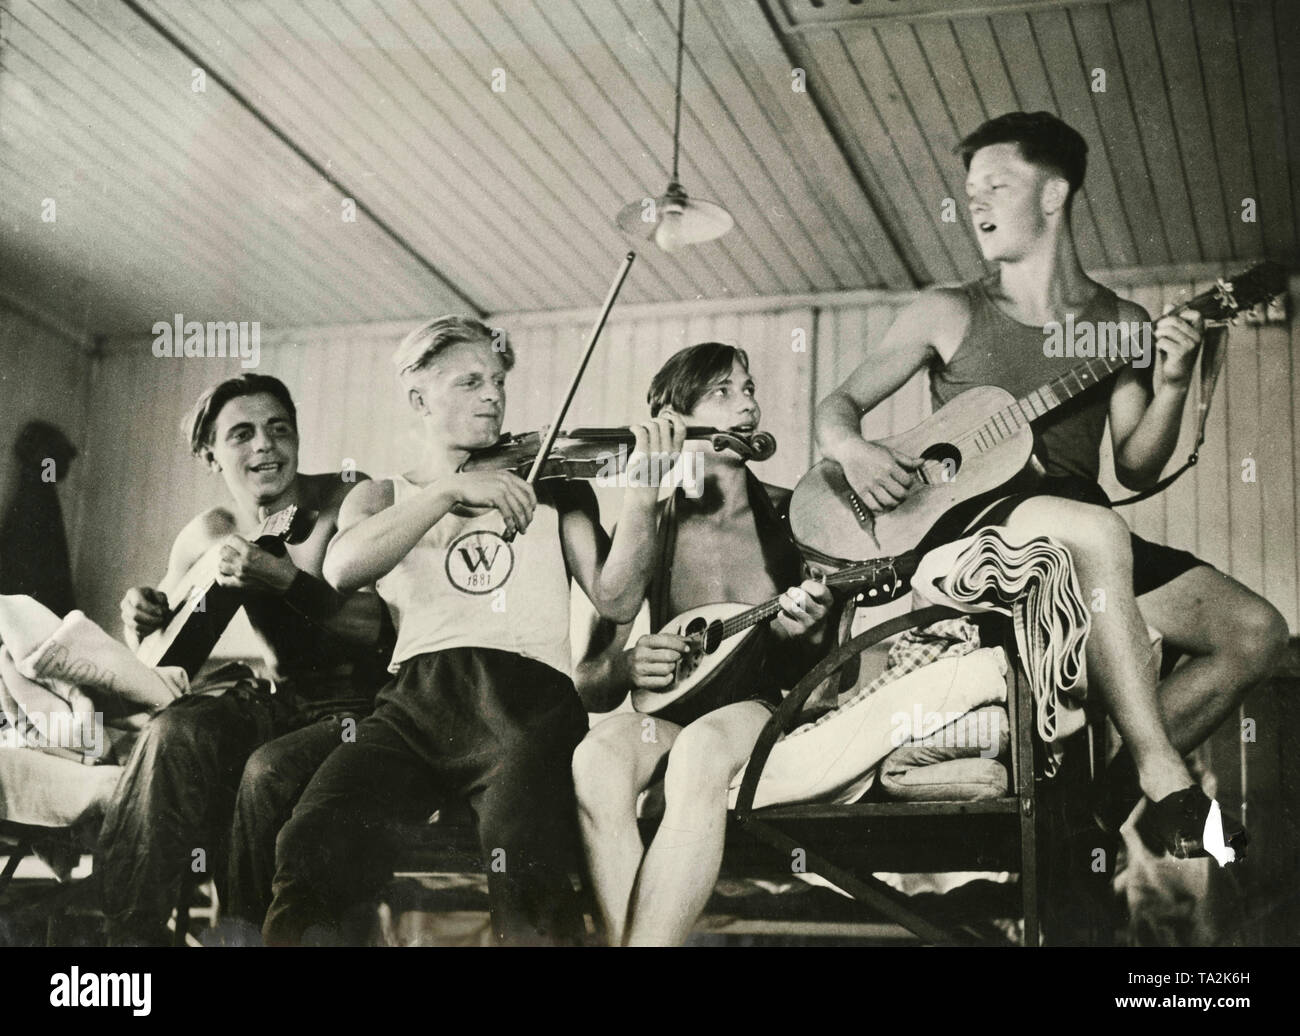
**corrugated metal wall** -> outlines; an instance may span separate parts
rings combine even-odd
[[[1235,329],[1200,465],[1160,497],[1124,512],[1134,529],[1146,536],[1194,551],[1275,602],[1294,630],[1300,629],[1297,553],[1297,368],[1292,359],[1300,328],[1289,326]],[[238,360],[156,359],[146,341],[112,350],[94,365],[84,438],[84,524],[77,546],[79,590],[93,618],[115,623],[117,601],[126,587],[160,579],[171,538],[200,507],[220,501],[224,488],[187,456],[178,431],[184,412],[207,384],[238,371]],[[707,339],[736,342],[750,352],[766,427],[778,436],[779,454],[757,470],[766,480],[791,486],[813,459],[810,411],[879,341],[905,297],[881,295],[864,300],[810,299],[767,303],[628,308],[611,320],[565,425],[623,424],[644,414],[644,389],[661,362],[680,346]],[[388,326],[263,335],[260,370],[284,378],[299,401],[304,471],[337,470],[347,457],[374,475],[406,466],[418,450],[418,430],[398,392],[388,358],[405,327]],[[511,331],[519,360],[510,382],[508,429],[525,431],[549,420],[589,327],[585,316],[534,313],[501,318]],[[929,404],[920,377],[866,421],[872,435],[901,430],[916,422]],[[1110,278],[1108,284],[1153,312],[1204,285],[1190,282],[1142,283]],[[1175,461],[1181,464],[1191,443],[1192,405]],[[1256,482],[1242,481],[1242,460],[1255,460]],[[800,330],[806,335],[806,351],[797,351]],[[1106,485],[1114,497],[1124,493],[1113,482]]]

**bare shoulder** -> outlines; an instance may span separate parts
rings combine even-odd
[[[352,485],[346,485],[342,501],[337,510],[337,522],[340,529],[345,529],[373,515],[393,506],[395,499],[393,484],[391,479],[372,480],[367,478]]]
[[[216,506],[198,514],[185,525],[177,536],[173,544],[169,561],[169,569],[186,569],[213,545],[225,537],[239,530],[235,515],[228,508]]]
[[[178,543],[183,541],[193,543],[204,541],[211,542],[237,531],[238,525],[235,515],[226,507],[216,506],[195,516],[181,531],[177,538]]]
[[[970,320],[970,301],[966,290],[954,287],[934,287],[924,290],[909,308],[917,310],[917,318],[928,333],[927,341],[945,363],[953,355],[964,337]]]

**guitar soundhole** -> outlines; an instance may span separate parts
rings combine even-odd
[[[930,485],[938,485],[954,481],[962,463],[962,453],[951,443],[937,443],[930,446],[920,455],[925,463],[918,472],[923,482]]]

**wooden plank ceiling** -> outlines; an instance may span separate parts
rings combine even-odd
[[[143,14],[121,0],[7,0],[0,12],[0,288],[70,327],[117,336],[147,334],[155,319],[256,319],[271,327],[412,318],[452,308],[493,312],[569,308],[598,302],[627,242],[612,220],[623,203],[663,191],[671,159],[675,3],[671,0],[299,0],[138,0]],[[1300,69],[1280,56],[1300,52],[1300,19],[1291,0],[1122,0],[1051,4],[1010,0],[939,4],[926,0],[689,0],[681,178],[691,194],[725,204],[738,224],[724,239],[669,256],[647,245],[623,296],[628,301],[795,294],[954,281],[983,269],[965,221],[943,222],[943,199],[964,197],[955,141],[984,118],[1015,108],[1054,110],[1082,130],[1092,149],[1088,187],[1076,210],[1084,261],[1093,269],[1298,254]],[[196,93],[189,50],[207,72],[206,90]],[[1242,222],[1242,198],[1255,198],[1259,221]],[[355,223],[341,218],[346,196],[359,203]],[[793,68],[805,70],[808,91],[792,90]],[[56,202],[56,221],[41,220],[45,198]],[[1093,91],[1094,68],[1106,72],[1105,92]]]

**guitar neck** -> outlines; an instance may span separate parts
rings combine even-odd
[[[1083,392],[1094,387],[1111,376],[1129,361],[1126,356],[1098,357],[1084,361],[993,414],[971,434],[978,452],[999,444]]]
[[[1070,400],[1106,380],[1130,361],[1137,347],[1135,335],[1143,332],[1139,324],[1115,321],[1108,326],[1117,329],[1118,337],[1102,336],[1098,327],[1094,346],[1099,355],[1073,366],[1060,375],[996,412],[966,437],[977,452],[982,452],[999,444]],[[1209,318],[1221,304],[1222,297],[1217,290],[1211,290],[1185,303],[1181,308],[1195,310]],[[1071,336],[1074,325],[1069,321],[1061,331],[1068,340]]]

